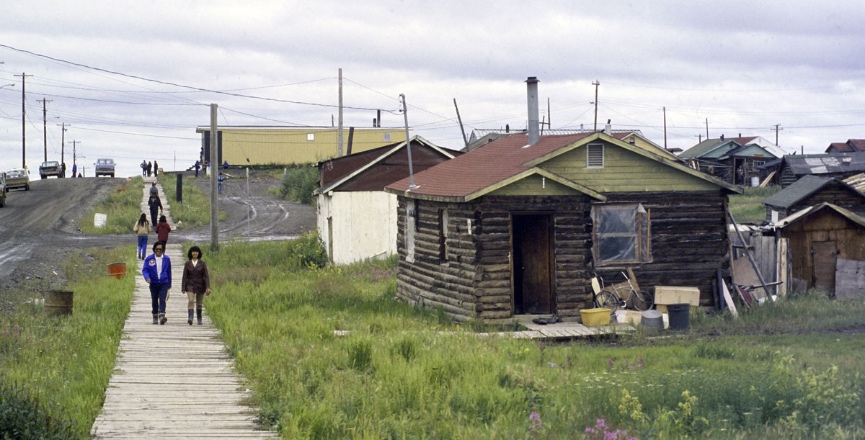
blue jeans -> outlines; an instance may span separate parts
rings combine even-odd
[[[152,306],[152,314],[156,315],[160,313],[164,314],[166,310],[166,302],[169,286],[170,284],[151,282],[149,286],[151,294]]]
[[[147,248],[148,236],[146,235],[142,236],[138,236],[138,240],[137,244],[138,252],[139,255],[146,255],[147,251]]]

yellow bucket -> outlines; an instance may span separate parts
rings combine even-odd
[[[581,317],[583,325],[590,326],[598,326],[609,325],[612,311],[607,308],[597,308],[593,309],[584,309],[580,310]]]

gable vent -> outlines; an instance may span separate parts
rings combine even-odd
[[[587,147],[587,168],[604,168],[604,144],[589,144]]]

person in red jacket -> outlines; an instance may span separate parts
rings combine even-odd
[[[155,226],[154,230],[157,235],[157,240],[167,244],[168,238],[171,231],[171,227],[167,222],[165,215],[161,215],[159,219],[159,223]]]

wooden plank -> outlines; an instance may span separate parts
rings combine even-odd
[[[278,438],[276,433],[262,429],[257,422],[257,411],[247,405],[250,396],[242,379],[233,371],[233,362],[219,338],[219,334],[205,313],[203,325],[188,326],[187,321],[187,299],[178,292],[182,276],[183,258],[179,244],[168,244],[166,253],[172,261],[173,291],[168,300],[166,314],[168,321],[165,325],[153,325],[149,288],[140,276],[140,268],[135,269],[136,281],[132,307],[125,324],[113,375],[109,381],[102,409],[90,430],[93,439],[209,438],[248,439]]]
[[[836,262],[836,282],[835,291],[836,297],[865,297],[865,261],[853,260],[838,258]]]
[[[725,283],[721,283],[722,289],[722,293],[726,304],[731,313],[734,317],[738,317],[738,312],[728,289]]]

